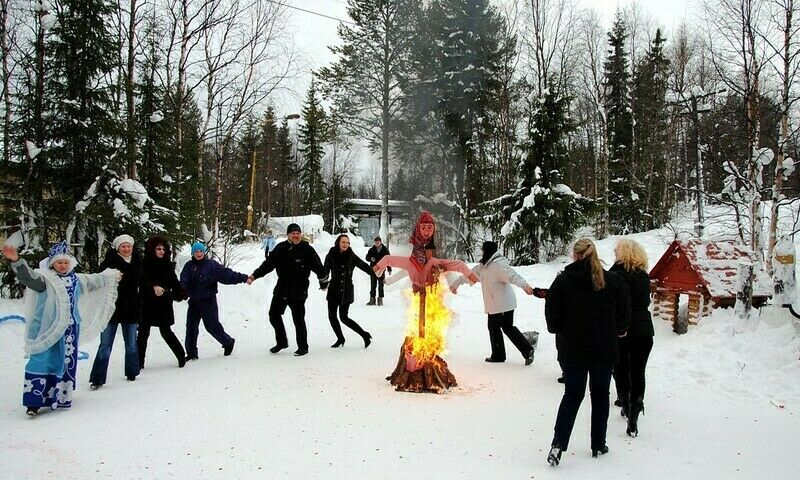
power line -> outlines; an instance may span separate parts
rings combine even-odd
[[[296,10],[310,14],[344,23],[356,26],[358,26],[353,22],[318,12],[298,7],[291,5],[275,0],[266,0],[267,2],[275,4],[284,7]]]

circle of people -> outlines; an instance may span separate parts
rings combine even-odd
[[[29,416],[35,416],[43,409],[71,408],[76,382],[79,336],[86,340],[100,334],[100,342],[89,377],[90,387],[94,391],[106,384],[109,361],[117,329],[121,329],[125,347],[124,369],[127,381],[134,381],[144,367],[150,329],[155,326],[176,357],[179,368],[199,358],[197,342],[201,320],[208,333],[221,345],[224,357],[232,354],[235,342],[220,323],[216,296],[218,284],[250,284],[275,270],[278,275],[268,315],[275,332],[276,345],[269,349],[274,355],[289,347],[282,316],[290,308],[296,335],[296,357],[308,354],[305,308],[311,271],[318,277],[320,289],[327,290],[328,316],[336,340],[332,348],[342,347],[346,341],[339,321],[362,337],[366,349],[373,337],[348,315],[354,299],[353,272],[356,267],[371,277],[370,305],[382,305],[385,280],[383,259],[390,251],[377,236],[364,261],[352,251],[348,235],[339,235],[323,263],[313,247],[303,238],[300,226],[292,223],[287,229],[287,240],[277,243],[264,241],[265,261],[250,275],[234,271],[209,258],[205,244],[193,243],[190,258],[178,277],[169,241],[159,235],[146,240],[143,259],[129,234],[116,237],[100,266],[100,274],[75,274],[77,262],[64,241],[53,246],[37,269],[31,269],[13,245],[3,245],[3,253],[20,282],[30,290],[30,309],[26,322],[23,403]],[[636,241],[621,238],[615,247],[615,264],[604,271],[593,241],[583,237],[572,246],[572,262],[558,274],[549,289],[533,288],[518,274],[492,241],[483,242],[481,259],[471,272],[476,276],[461,277],[449,286],[454,295],[461,284],[476,278],[481,282],[491,350],[487,363],[503,363],[506,359],[504,334],[520,352],[527,366],[533,362],[534,348],[513,323],[517,302],[511,284],[545,301],[545,315],[548,331],[556,335],[556,346],[565,390],[558,411],[548,462],[555,467],[568,447],[573,427],[588,381],[591,393],[591,451],[594,458],[609,451],[606,444],[610,383],[613,375],[621,415],[627,418],[627,435],[638,436],[638,417],[644,411],[645,370],[654,335],[651,315],[646,252]],[[188,300],[185,341],[183,346],[171,328],[175,321],[172,302]]]

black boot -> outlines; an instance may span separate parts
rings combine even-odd
[[[37,407],[28,407],[26,411],[26,415],[30,416],[34,416],[38,415],[39,408]]]
[[[378,297],[377,300],[377,306],[383,306],[383,297]]]
[[[364,339],[365,348],[368,348],[371,343],[372,336],[371,335],[369,332],[364,332],[363,336],[362,334],[363,341]]]
[[[592,457],[596,458],[600,455],[603,455],[608,453],[609,452],[609,448],[607,446],[603,446],[597,449],[592,449]]]
[[[630,403],[628,394],[619,394],[617,399],[614,404],[621,407],[620,413],[622,417],[627,417],[629,413],[630,409]]]
[[[374,297],[370,297],[370,299],[368,303],[365,305],[372,306],[376,305],[376,298]]]
[[[275,354],[284,349],[288,348],[288,345],[276,345],[272,347],[268,350],[272,353]]]
[[[333,345],[332,343],[331,348],[338,348],[344,345],[345,343],[345,339],[343,338],[339,338]]]
[[[229,356],[231,355],[234,348],[235,343],[235,339],[232,339],[229,345],[223,347],[224,356]]]
[[[557,446],[552,446],[547,458],[549,464],[554,467],[559,465],[563,449]]]
[[[644,412],[643,400],[641,397],[636,400],[631,402],[630,410],[628,420],[626,432],[629,436],[634,437],[638,436],[638,416]]]

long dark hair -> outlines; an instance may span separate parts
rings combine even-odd
[[[498,246],[496,242],[490,241],[485,241],[482,246],[482,257],[479,262],[484,265],[488,262],[491,257],[498,251]]]
[[[145,258],[149,260],[162,260],[170,262],[172,261],[172,252],[170,243],[165,237],[157,235],[148,239],[145,243]],[[163,259],[159,259],[156,255],[155,250],[158,245],[164,246],[165,250]]]

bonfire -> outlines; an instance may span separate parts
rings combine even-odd
[[[408,314],[409,322],[405,339],[401,347],[398,362],[392,374],[387,378],[398,391],[443,393],[449,388],[457,385],[456,379],[440,355],[444,353],[446,345],[445,338],[452,314],[444,303],[444,296],[447,291],[439,282],[439,278],[442,273],[449,271],[459,272],[468,277],[471,283],[475,283],[477,278],[463,262],[433,258],[434,247],[433,238],[435,227],[432,216],[427,212],[422,212],[410,240],[412,244],[412,253],[410,257],[394,256],[385,256],[374,268],[379,276],[386,267],[400,268],[407,272],[412,283],[412,297]]]

